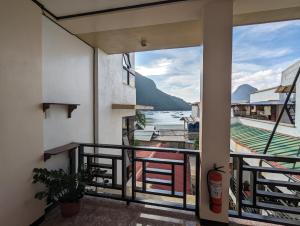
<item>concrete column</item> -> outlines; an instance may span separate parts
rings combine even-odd
[[[230,142],[230,114],[231,92],[231,77],[232,55],[232,26],[233,4],[233,0],[214,0],[205,5],[202,15],[203,23],[203,73],[201,76],[201,103],[200,126],[200,148],[201,152],[200,201],[200,218],[203,219],[227,223],[228,219],[229,193],[229,164]],[[224,166],[225,174],[223,174],[222,189],[223,198],[222,199],[222,212],[218,215],[209,210],[209,199],[206,178],[208,170],[212,168],[215,163],[218,166]]]

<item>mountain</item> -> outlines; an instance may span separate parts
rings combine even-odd
[[[170,95],[161,91],[161,90],[157,89],[156,84],[151,79],[147,78],[136,72],[136,78],[135,76],[136,86],[136,103],[139,105],[144,105],[153,106],[155,111],[186,111],[191,110],[191,105],[183,100],[183,99],[173,96]]]
[[[251,94],[257,91],[257,89],[256,88],[251,86],[252,85],[244,84],[242,85],[241,85],[233,92],[231,100],[232,103],[245,102],[249,102],[250,100],[250,94]]]

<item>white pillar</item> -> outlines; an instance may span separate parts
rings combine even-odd
[[[228,222],[229,188],[229,170],[230,136],[230,119],[231,85],[232,49],[232,30],[233,0],[214,0],[205,5],[202,13],[203,25],[203,73],[201,76],[201,103],[200,126],[200,142],[201,158],[200,213],[200,218],[203,219],[227,223]],[[223,174],[222,189],[223,198],[222,199],[222,212],[218,215],[209,210],[209,200],[206,180],[206,176],[209,169],[213,168],[214,163],[218,166],[224,166],[225,174]]]

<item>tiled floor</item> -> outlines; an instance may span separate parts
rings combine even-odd
[[[85,197],[82,201],[81,211],[77,216],[69,218],[64,218],[60,216],[59,208],[56,208],[49,213],[48,214],[42,226],[147,226],[180,226],[178,225],[187,226],[201,226],[193,213],[188,213],[180,211],[151,207],[133,203],[128,206],[123,202],[116,201],[105,199],[89,197]],[[238,226],[239,225],[253,225],[258,226],[267,225],[269,224],[247,221],[239,221],[232,219],[230,225]]]

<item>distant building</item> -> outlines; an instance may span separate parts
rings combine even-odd
[[[282,109],[288,93],[294,80],[295,76],[300,65],[300,61],[298,61],[290,66],[282,72],[280,85],[276,87],[257,91],[257,92],[250,94],[250,101],[247,103],[236,103],[232,104],[232,124],[239,123],[246,126],[249,126],[265,130],[270,131],[274,128],[275,123],[279,116],[279,114]],[[296,84],[296,88],[293,92],[291,97],[280,121],[277,132],[286,135],[300,138],[300,93],[295,91],[300,89],[300,80],[298,80]]]
[[[192,111],[190,116],[188,117],[182,117],[181,120],[184,121],[184,127],[186,130],[185,134],[185,138],[188,140],[197,140],[195,139],[199,138],[199,130],[200,112],[200,102],[195,102],[193,103],[192,104]]]
[[[298,61],[290,66],[282,72],[281,81],[279,86],[257,91],[251,94],[250,95],[250,101],[245,103],[246,102],[234,103],[232,105],[232,117],[239,117],[243,120],[246,118],[256,120],[263,120],[271,122],[277,121],[279,114],[282,109],[288,92],[289,92],[297,71],[300,65],[300,61]],[[300,116],[296,120],[296,97],[300,94],[296,94],[297,86],[299,89],[299,81],[296,86],[296,90],[294,90],[292,95],[284,112],[280,122],[282,124],[288,124],[295,125],[294,130],[297,130],[297,134],[300,135],[300,130],[298,129],[300,126]],[[298,102],[300,98],[299,96]]]
[[[263,120],[276,121],[283,106],[287,94],[278,92],[278,87],[268,88],[269,89],[260,90],[250,95],[250,102],[246,103],[236,103],[232,104],[233,116],[237,116],[250,118],[254,119]],[[284,113],[282,119],[281,117],[281,122],[284,123],[294,124],[294,108],[295,104],[294,98],[289,102],[288,109]]]
[[[282,109],[288,93],[291,89],[291,85],[293,82],[297,71],[300,65],[300,60],[282,72],[281,81],[280,86],[258,91],[249,95],[251,100],[247,103],[236,103],[232,104],[231,147],[231,152],[238,152],[263,154],[272,131]],[[296,84],[296,88],[293,93],[281,119],[276,132],[268,149],[266,154],[280,156],[300,156],[300,93],[295,91],[300,89],[300,79]],[[299,163],[275,163],[271,161],[254,161],[254,159],[244,159],[244,164],[248,165],[252,167],[259,166],[277,168],[291,170],[300,170]],[[263,172],[260,176],[266,180],[282,180],[288,182],[300,182],[299,176],[291,176],[284,174],[272,174]],[[244,199],[250,200],[253,188],[247,186],[253,183],[253,174],[247,170],[243,175],[243,191]],[[231,179],[230,197],[232,197],[232,203],[235,203],[233,194],[236,190],[234,178],[237,177],[236,167],[238,163],[233,159],[232,166],[233,177]],[[266,191],[288,194],[293,194],[296,192],[291,189],[283,187],[265,186]],[[265,215],[270,214],[276,216],[287,218],[295,218],[293,214],[270,212],[261,212]],[[288,202],[281,200],[272,199],[268,202],[275,204],[280,201],[282,205],[288,206]]]
[[[136,101],[136,93],[134,71],[133,73],[134,65],[134,54],[122,54],[108,55],[98,49],[99,67],[99,75],[100,73],[98,84],[100,92],[98,99],[99,116],[99,131],[106,131],[99,134],[99,143],[108,143],[123,144],[125,136],[130,144],[133,140],[133,133],[132,129],[134,126],[135,109]],[[110,88],[114,86],[114,90]],[[106,85],[110,83],[110,86]]]
[[[192,117],[199,121],[200,115],[200,102],[196,102],[192,103],[192,112],[191,117]]]

